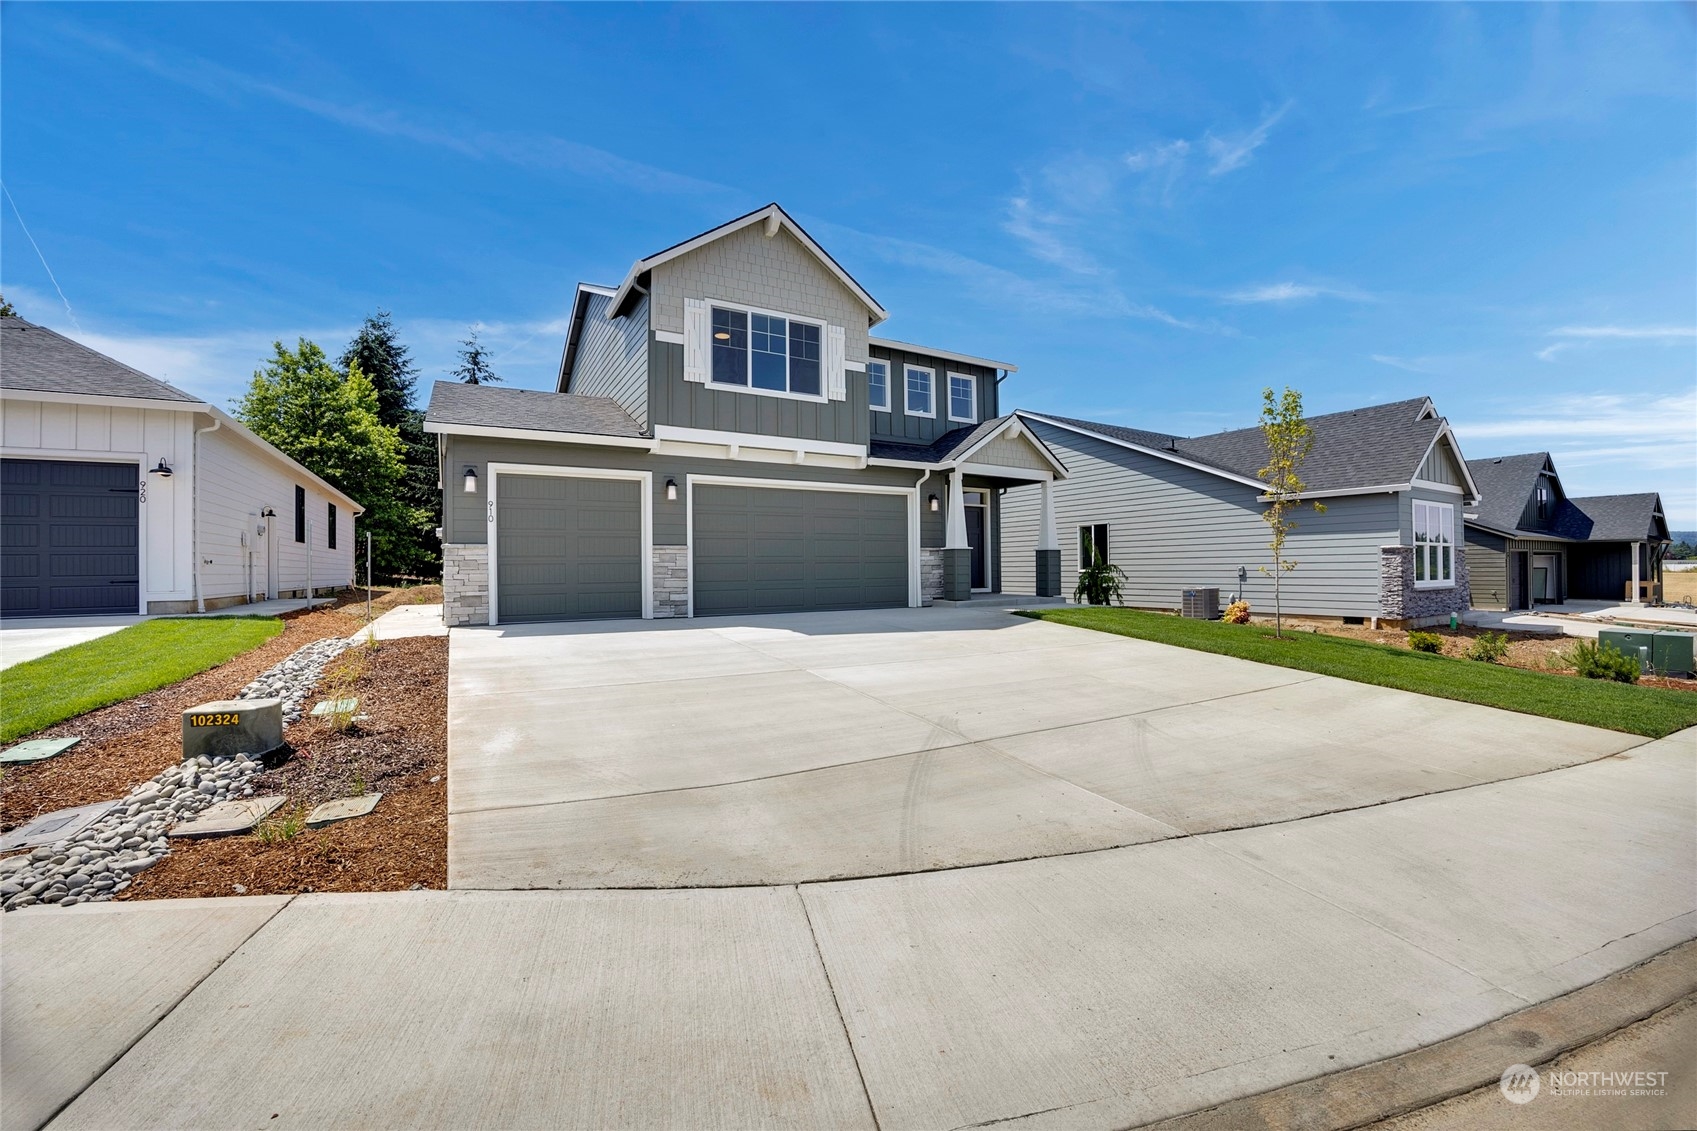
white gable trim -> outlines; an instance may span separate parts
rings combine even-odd
[[[1468,468],[1467,463],[1446,420],[1410,474],[1416,477],[1440,441],[1447,441],[1452,455],[1465,480],[1466,496],[1475,501],[1481,498],[1481,493]]]
[[[974,454],[994,440],[1007,435],[1010,431],[1015,432],[1014,438],[1026,438],[1050,466],[1058,478],[1066,478],[1067,468],[1030,428],[1021,424],[1017,414],[1007,418],[1002,424],[988,433],[944,466],[960,466],[966,464]]]
[[[621,308],[641,275],[659,265],[689,253],[731,234],[756,224],[764,224],[767,237],[775,236],[780,229],[787,229],[846,287],[866,306],[873,316],[873,325],[889,318],[888,312],[778,205],[773,203],[658,253],[635,262],[614,295],[609,310],[609,318]]]

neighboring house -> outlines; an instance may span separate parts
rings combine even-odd
[[[1469,461],[1468,468],[1483,493],[1479,505],[1466,513],[1466,557],[1473,579],[1472,594],[1475,607],[1495,610],[1518,609],[1575,599],[1639,602],[1662,599],[1663,560],[1671,539],[1660,499],[1656,493],[1582,497],[1568,497],[1548,453],[1536,452]]]
[[[1314,448],[1299,472],[1307,488],[1302,498],[1324,503],[1323,515],[1305,506],[1293,513],[1297,527],[1287,541],[1284,556],[1299,563],[1281,582],[1284,613],[1358,623],[1427,624],[1469,608],[1467,568],[1460,547],[1463,507],[1478,495],[1451,430],[1427,397],[1310,418]],[[1124,571],[1124,604],[1144,608],[1178,609],[1185,588],[1206,586],[1249,599],[1256,615],[1272,615],[1272,562],[1260,469],[1267,464],[1267,447],[1258,427],[1188,438],[1020,410],[1018,414],[1067,467],[1069,475],[1053,489],[1065,592],[1072,593],[1084,545],[1091,545]],[[1024,563],[1041,527],[1042,501],[1030,491],[1014,490],[1002,501],[1010,588],[1031,583]]]
[[[998,590],[1009,564],[1001,546],[999,492],[1010,485],[1050,484],[1066,470],[1017,420],[999,414],[999,381],[1015,368],[1001,361],[870,337],[886,310],[775,203],[638,261],[618,287],[579,286],[554,393],[438,383],[432,393],[425,429],[438,435],[444,482],[445,618],[452,624],[628,617],[663,617],[904,606]],[[1040,553],[1033,539],[1018,567],[1028,591],[1054,593],[1059,583],[1052,532]]]
[[[272,597],[305,595],[309,574],[314,591],[344,587],[353,581],[354,519],[362,507],[215,407],[43,327],[11,317],[0,319],[0,499],[3,503],[3,559],[0,563],[0,613],[7,617],[120,613],[179,613]]]

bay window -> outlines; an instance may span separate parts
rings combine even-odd
[[[711,383],[815,397],[822,396],[822,324],[759,310],[714,305],[711,309]]]
[[[936,416],[933,395],[934,369],[915,366],[905,366],[906,411],[908,414],[928,417]]]
[[[1451,504],[1414,500],[1413,505],[1414,547],[1414,583],[1417,588],[1450,587],[1454,585],[1454,510]]]

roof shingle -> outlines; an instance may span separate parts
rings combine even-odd
[[[203,403],[199,399],[60,334],[17,317],[0,317],[0,389],[129,398],[193,404]]]
[[[428,423],[511,428],[631,438],[644,437],[644,427],[611,398],[439,381],[434,384],[426,414]]]

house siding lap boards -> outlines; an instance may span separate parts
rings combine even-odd
[[[1179,607],[1185,587],[1218,585],[1223,596],[1239,591],[1238,568],[1247,569],[1244,592],[1257,612],[1272,612],[1273,581],[1257,567],[1271,564],[1268,534],[1256,488],[1038,421],[1029,421],[1032,430],[1065,463],[1069,476],[1054,494],[1061,555],[1063,596],[1074,591],[1079,567],[1078,526],[1099,523],[1110,525],[1110,560],[1126,572],[1124,603],[1136,607],[1170,609]],[[1300,510],[1285,553],[1300,564],[1282,582],[1283,611],[1295,615],[1380,617],[1379,547],[1401,540],[1397,497],[1387,493],[1326,499],[1327,513]],[[1034,592],[1039,487],[1024,486],[1010,489],[1002,496],[1003,585],[1010,592]]]
[[[611,297],[593,293],[586,296],[584,321],[566,393],[608,397],[616,401],[639,423],[646,425],[649,417],[649,335],[648,297],[638,299],[626,317],[611,320],[606,317]]]

